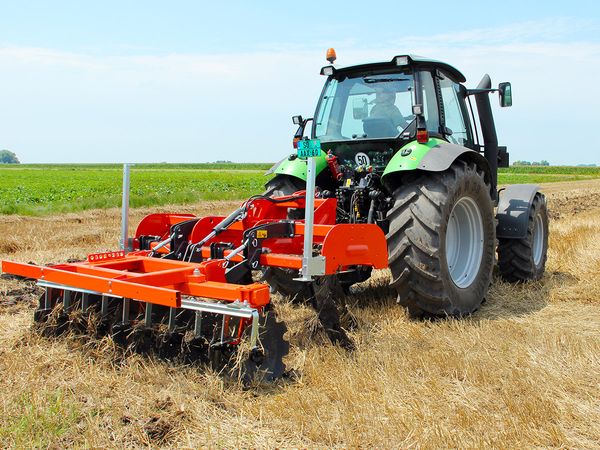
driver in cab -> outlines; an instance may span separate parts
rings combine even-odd
[[[397,127],[405,128],[408,124],[404,117],[395,104],[396,98],[396,92],[383,87],[376,87],[376,97],[373,103],[375,104],[370,112],[369,117],[374,118],[385,118],[390,119],[394,126]]]

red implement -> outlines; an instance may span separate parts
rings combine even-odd
[[[199,263],[192,263],[154,258],[133,253],[128,255],[114,258],[102,258],[97,255],[90,255],[90,261],[78,263],[62,264],[45,267],[28,264],[5,261],[1,263],[2,272],[54,283],[62,286],[87,290],[100,294],[107,294],[172,307],[181,307],[181,295],[206,298],[229,302],[239,301],[255,308],[260,308],[269,303],[269,289],[267,285],[259,283],[240,285],[225,283],[223,261],[216,260]]]

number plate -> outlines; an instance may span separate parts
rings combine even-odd
[[[303,158],[316,157],[320,156],[321,152],[320,140],[316,139],[311,140],[299,140],[297,144],[297,153],[299,158]]]

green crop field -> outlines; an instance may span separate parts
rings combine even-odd
[[[499,184],[536,183],[543,183],[563,181],[574,181],[600,178],[600,167],[552,166],[518,166],[501,169],[499,169]]]
[[[42,215],[46,214],[79,211],[88,209],[118,207],[121,199],[122,166],[114,164],[67,164],[63,165],[0,165],[0,214]],[[131,168],[131,205],[135,207],[172,204],[183,204],[206,200],[240,200],[261,192],[268,178],[263,174],[272,164],[239,164],[235,163],[201,164],[140,164]],[[590,167],[527,167],[500,169],[499,184],[524,183],[537,183],[557,181],[571,181],[600,178],[600,168]]]
[[[116,165],[22,165],[0,167],[0,214],[38,215],[101,208],[119,207],[121,200],[122,166]],[[223,200],[242,199],[262,191],[267,178],[264,174],[271,164],[188,164],[182,165],[148,164],[131,167],[131,206],[136,207],[156,205],[193,203],[202,200]]]

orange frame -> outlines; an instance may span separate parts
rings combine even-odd
[[[138,300],[170,307],[181,307],[181,295],[207,298],[229,302],[239,301],[255,308],[261,308],[269,303],[269,289],[267,285],[259,283],[243,285],[225,283],[221,260],[217,260],[200,263],[187,263],[130,254],[124,257],[96,262],[83,262],[42,267],[34,265],[7,261],[1,261],[1,268],[3,272],[30,278],[47,281],[65,286],[89,290],[102,294],[108,294]]]
[[[214,242],[230,242],[236,246],[240,245],[244,232],[255,226],[287,219],[288,208],[305,208],[305,200],[290,197],[288,201],[276,203],[263,199],[255,199],[244,220],[232,224],[227,230],[205,243],[201,250],[203,262],[195,263],[149,257],[151,251],[117,252],[90,255],[87,261],[46,267],[7,261],[0,261],[2,271],[23,277],[44,280],[61,285],[153,303],[170,307],[181,307],[181,296],[203,297],[228,302],[241,301],[255,308],[261,308],[269,303],[269,286],[259,283],[240,285],[227,283],[225,277],[225,261],[220,259],[210,260],[210,244]],[[370,266],[376,268],[384,268],[388,266],[387,243],[383,231],[376,224],[335,224],[337,201],[333,199],[315,199],[314,243],[320,246],[320,253],[326,260],[324,276],[334,274],[351,266]],[[298,219],[295,223],[293,237],[264,238],[262,246],[271,250],[260,255],[260,265],[300,270],[302,266],[304,222]],[[139,237],[143,235],[158,236],[161,240],[169,236],[171,226],[197,217],[187,214],[151,214],[140,221],[134,241],[139,249]],[[190,243],[198,242],[206,236],[223,217],[210,216],[198,220],[190,235]],[[242,260],[243,256],[239,254],[230,259],[235,262]],[[168,244],[160,249],[159,253],[165,253],[170,250]],[[225,257],[232,252],[226,250]]]

